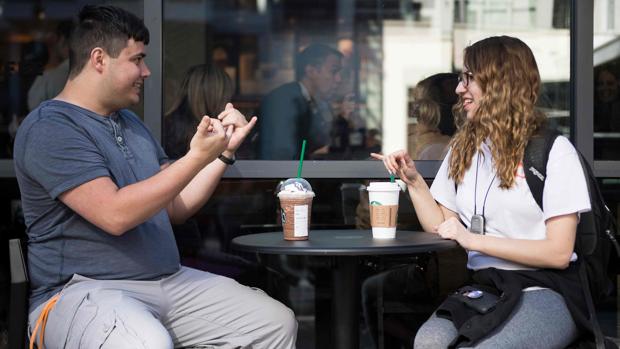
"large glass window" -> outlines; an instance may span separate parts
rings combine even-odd
[[[178,156],[187,150],[187,130],[193,130],[196,119],[206,113],[216,117],[228,100],[248,116],[257,115],[259,119],[255,132],[238,154],[241,159],[288,160],[298,158],[302,139],[308,140],[307,157],[311,159],[343,160],[367,159],[371,151],[388,152],[407,147],[416,159],[438,160],[442,158],[454,129],[451,107],[455,100],[456,73],[462,69],[462,51],[467,45],[485,37],[505,34],[519,37],[531,47],[537,59],[543,82],[543,93],[539,103],[556,125],[569,134],[569,108],[570,46],[569,40],[570,0],[531,1],[517,0],[493,1],[287,1],[228,1],[205,0],[189,1],[165,0],[164,5],[164,101],[166,116],[163,125],[163,141],[169,154]],[[207,67],[226,73],[227,77],[217,78]]]
[[[594,160],[620,160],[620,34],[620,1],[616,0],[594,1],[594,28],[593,47],[594,55],[593,59],[594,67]]]
[[[162,141],[168,154],[174,157],[183,155],[198,118],[205,113],[215,118],[229,100],[247,116],[258,115],[259,122],[272,128],[257,127],[237,155],[239,159],[290,160],[297,158],[302,138],[310,143],[308,159],[343,160],[367,159],[370,151],[387,152],[407,147],[417,159],[440,160],[445,153],[445,146],[455,130],[451,109],[455,101],[456,75],[462,68],[462,51],[469,44],[492,35],[518,36],[531,47],[537,59],[543,83],[540,104],[554,125],[569,134],[570,26],[570,1],[437,1],[353,1],[279,0],[234,1],[202,0],[190,1],[164,0],[163,37],[163,102]],[[264,281],[243,279],[257,276],[253,267],[231,257],[230,239],[242,234],[281,230],[275,188],[280,179],[242,180],[227,179],[219,185],[214,195],[189,225],[174,228],[185,263],[231,276],[250,284],[259,285]],[[262,257],[261,261],[277,272],[279,284],[267,284],[265,290],[294,309],[300,324],[300,346],[310,347],[329,336],[308,336],[323,298],[331,298],[330,292],[321,293],[322,281],[316,275],[325,275],[331,261],[295,257]],[[368,200],[363,189],[367,172],[360,172],[355,179],[309,179],[317,195],[312,204],[312,229],[368,227]],[[413,207],[405,195],[401,195],[398,228],[420,230]],[[303,66],[303,52],[318,44],[328,46],[324,57]],[[453,262],[449,276],[455,282],[455,265],[463,265]],[[257,255],[240,255],[253,262]],[[447,290],[456,286],[437,283]],[[258,168],[261,162],[247,162]]]
[[[68,51],[67,40],[78,12],[85,5],[85,1],[45,1],[21,0],[19,1],[0,1],[0,158],[12,158],[12,145],[17,128],[26,115],[43,101],[55,97],[64,86],[68,73]],[[143,16],[143,1],[108,1],[104,3],[120,6],[141,17]],[[142,117],[143,104],[131,108]]]

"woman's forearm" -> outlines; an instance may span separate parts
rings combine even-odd
[[[410,185],[408,185],[408,190],[410,198],[412,202],[418,218],[425,232],[435,232],[435,228],[444,221],[448,217],[444,217],[444,213],[433,197],[428,186],[421,175],[418,174],[416,180]]]
[[[546,238],[542,240],[510,239],[486,235],[469,234],[469,242],[465,243],[463,247],[483,253],[487,255],[509,260],[518,263],[538,268],[546,268],[563,269],[567,267],[573,252],[578,219],[576,214],[568,214],[551,218],[546,221]]]
[[[568,266],[573,249],[568,250],[561,247],[549,240],[539,240],[509,239],[484,235],[486,236],[477,236],[477,242],[472,244],[475,250],[487,255],[496,257],[537,268],[544,268],[563,269]]]

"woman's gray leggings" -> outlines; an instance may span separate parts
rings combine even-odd
[[[485,338],[477,343],[475,348],[501,348],[505,349],[512,348],[564,348],[576,339],[578,335],[578,331],[562,296],[554,291],[547,289],[524,291],[520,301],[508,319]],[[446,348],[457,335],[457,331],[453,324],[450,320],[439,318],[434,314],[422,325],[415,338],[414,349],[439,348]]]

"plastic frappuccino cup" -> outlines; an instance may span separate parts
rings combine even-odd
[[[301,178],[292,178],[286,180],[281,184],[277,195],[279,199],[281,208],[281,218],[285,240],[307,240],[309,228],[311,220],[311,214],[312,202],[315,195],[309,183],[305,180]]]
[[[400,187],[397,183],[391,182],[371,182],[367,188],[369,195],[370,218],[372,230],[373,238],[395,238]]]

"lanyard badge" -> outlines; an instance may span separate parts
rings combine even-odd
[[[471,217],[469,230],[473,233],[483,235],[485,234],[485,220],[484,216],[486,201],[490,190],[493,185],[496,175],[494,175],[491,181],[484,197],[482,208],[482,214],[477,214],[477,198],[476,200],[477,193],[478,171],[479,166],[480,162],[480,153],[478,153],[477,160],[475,177],[474,198],[474,213]]]
[[[485,234],[484,217],[484,216],[478,214],[474,214],[471,218],[471,222],[469,230],[473,233],[483,235]]]

